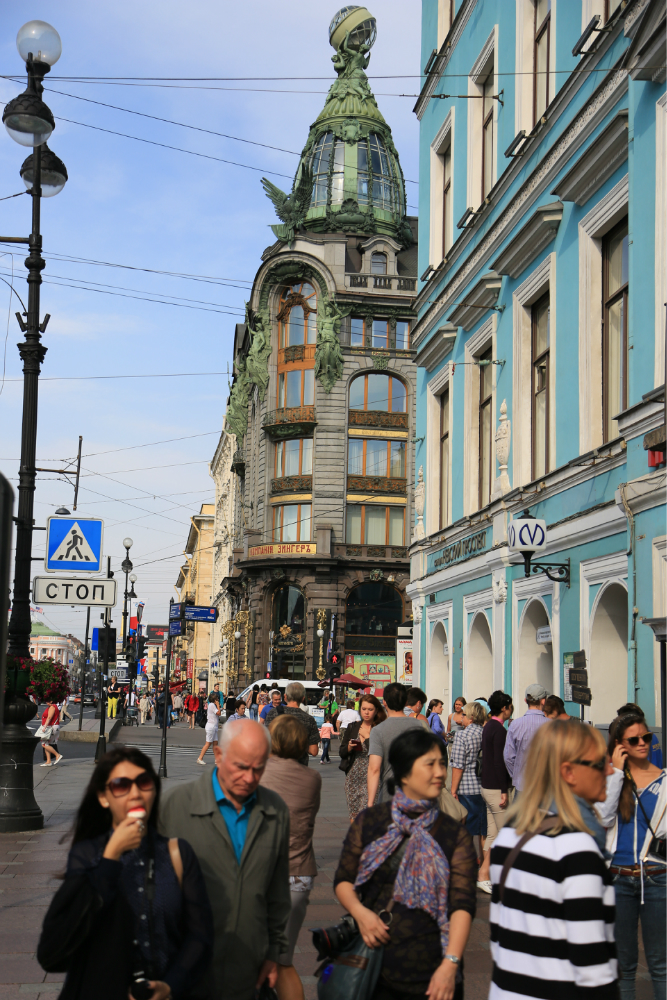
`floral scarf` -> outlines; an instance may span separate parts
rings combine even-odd
[[[373,873],[398,848],[405,837],[409,838],[394,884],[392,898],[410,909],[422,909],[437,922],[440,932],[442,951],[444,956],[448,944],[449,926],[447,907],[449,880],[449,864],[441,847],[428,831],[433,825],[439,813],[437,805],[430,800],[416,801],[408,797],[398,788],[393,798],[391,814],[392,821],[386,834],[371,843],[363,850],[355,883],[355,888],[367,882]],[[412,818],[408,813],[418,813],[417,818]]]

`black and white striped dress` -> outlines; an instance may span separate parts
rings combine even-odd
[[[515,1000],[526,997],[542,1000],[571,1000],[586,997],[597,1000],[617,1000],[617,968],[614,939],[614,891],[609,873],[593,837],[583,831],[563,832],[555,836],[537,835],[527,842],[509,871],[502,905],[499,900],[499,882],[504,860],[520,838],[514,829],[506,826],[500,832],[491,851],[491,878],[493,886],[490,914],[493,973],[488,1000]]]

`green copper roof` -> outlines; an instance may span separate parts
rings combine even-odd
[[[31,628],[31,635],[36,635],[48,637],[50,636],[57,637],[63,637],[61,633],[45,626],[40,624],[39,622],[33,622]]]
[[[353,43],[348,32],[331,59],[339,77],[329,89],[324,107],[311,127],[295,177],[291,195],[287,195],[266,179],[261,180],[283,224],[270,227],[278,238],[291,244],[300,228],[320,232],[340,231],[352,234],[387,234],[406,247],[414,241],[406,218],[405,186],[397,150],[394,145],[390,129],[380,111],[365,72],[370,59],[370,43]]]

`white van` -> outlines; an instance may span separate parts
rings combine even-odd
[[[328,688],[324,688],[320,687],[317,681],[297,681],[305,687],[306,697],[303,707],[308,713],[316,718],[318,725],[322,725],[324,721],[324,710],[318,708],[318,704],[328,692]],[[238,697],[245,700],[247,696],[255,685],[261,686],[262,683],[266,683],[270,693],[272,681],[264,680],[263,681],[255,682],[244,689]],[[285,688],[291,683],[290,679],[283,678],[276,681],[277,685],[284,697]]]

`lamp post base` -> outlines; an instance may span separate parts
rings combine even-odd
[[[39,739],[31,735],[25,724],[37,714],[37,708],[30,700],[20,695],[9,695],[5,703],[4,721],[0,754],[0,832],[4,833],[42,829],[45,819],[35,799],[33,784],[33,765],[34,751]]]

